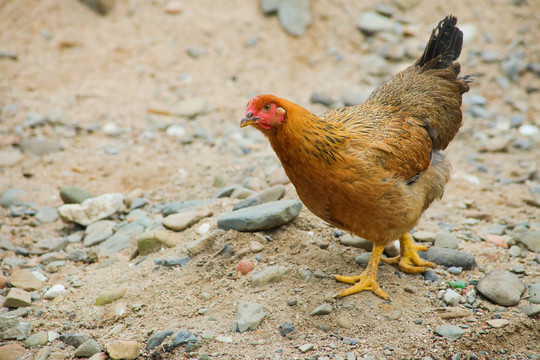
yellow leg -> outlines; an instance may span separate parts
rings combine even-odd
[[[342,297],[357,293],[365,290],[369,290],[382,298],[388,300],[388,295],[378,286],[376,278],[377,274],[378,264],[384,250],[385,246],[374,245],[373,248],[371,257],[367,267],[360,276],[347,276],[335,275],[335,279],[341,282],[356,284],[355,285],[339,292],[338,297]]]
[[[416,251],[423,251],[427,250],[427,246],[422,246],[414,243],[408,232],[400,238],[400,255],[394,258],[380,259],[387,264],[398,264],[398,268],[402,271],[408,273],[422,273],[426,271],[428,267],[431,268],[435,267],[434,263],[422,260]]]

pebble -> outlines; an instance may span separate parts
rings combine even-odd
[[[172,214],[196,210],[197,208],[211,205],[215,200],[213,199],[206,199],[200,200],[197,199],[193,200],[189,200],[178,202],[173,202],[162,205],[161,210],[163,216],[167,216]]]
[[[201,210],[199,211],[190,211],[168,215],[168,216],[164,218],[162,222],[163,226],[171,230],[180,231],[184,230],[197,222],[203,218],[211,216],[213,213],[209,210]]]
[[[358,255],[355,257],[355,261],[358,265],[365,266],[368,264],[371,258],[371,254],[370,252],[368,253],[362,253]]]
[[[74,352],[73,356],[76,357],[90,357],[97,353],[101,352],[101,349],[97,342],[93,339],[89,339],[80,345]]]
[[[59,339],[67,345],[70,346],[77,348],[85,342],[90,339],[91,339],[91,336],[87,334],[81,333],[68,333],[60,335]]]
[[[360,31],[367,35],[373,35],[379,32],[388,32],[397,34],[401,34],[403,32],[403,28],[401,24],[389,18],[374,11],[365,11],[360,15],[360,19],[358,20],[357,25]]]
[[[43,285],[43,281],[37,278],[30,270],[24,269],[17,269],[13,270],[9,280],[12,286],[27,291],[32,291],[40,289]]]
[[[452,266],[447,269],[449,273],[450,273],[454,275],[458,275],[462,273],[463,269],[460,267],[454,267]]]
[[[373,247],[373,243],[370,241],[355,235],[347,234],[345,234],[339,238],[341,244],[346,246],[350,246],[363,249],[369,252],[371,252]]]
[[[190,254],[194,255],[199,253],[206,249],[210,248],[218,237],[224,234],[224,230],[218,229],[194,241],[187,244],[186,247]]]
[[[199,342],[199,338],[197,336],[190,332],[183,330],[182,330],[173,335],[173,340],[172,345],[173,347],[177,347],[183,345],[185,345],[185,350],[186,352],[195,347],[195,345]]]
[[[113,235],[113,229],[116,224],[116,222],[109,220],[101,220],[89,225],[84,232],[83,245],[87,247],[92,246],[99,244],[108,238]]]
[[[3,306],[8,307],[12,307],[16,308],[30,306],[32,301],[31,294],[28,292],[21,289],[15,288],[11,288],[7,294]]]
[[[439,308],[435,310],[435,311],[440,318],[445,319],[451,319],[462,318],[467,317],[472,315],[472,311],[468,309],[459,307],[442,307],[444,308]]]
[[[265,286],[270,283],[275,283],[281,281],[282,279],[290,270],[284,266],[280,265],[273,265],[266,268],[260,271],[256,272],[252,275],[251,282],[252,286],[257,287]]]
[[[336,322],[339,327],[346,329],[352,329],[353,327],[353,323],[346,317],[342,315],[341,315],[337,317]]]
[[[62,144],[59,140],[55,140],[36,138],[30,139],[23,139],[20,143],[20,147],[23,153],[29,153],[35,155],[42,155],[46,154],[60,151],[64,148]]]
[[[415,240],[419,242],[423,242],[434,243],[436,234],[432,232],[428,231],[418,230],[420,231],[415,231],[412,235]]]
[[[93,197],[92,193],[85,189],[77,186],[62,186],[60,189],[60,196],[62,200],[65,204],[79,204],[88,199]]]
[[[18,164],[24,159],[24,155],[19,151],[17,150],[3,150],[5,151],[0,151],[0,168],[4,168],[13,166]]]
[[[262,203],[266,203],[279,200],[284,196],[286,190],[285,186],[281,184],[277,184],[267,189],[262,190],[254,194]]]
[[[63,237],[60,238],[47,238],[40,240],[36,243],[35,243],[33,247],[30,251],[31,254],[41,254],[60,251],[66,248],[69,243],[69,239]]]
[[[520,233],[517,236],[517,240],[524,245],[530,250],[536,252],[540,252],[540,230],[535,230],[537,231],[528,231]]]
[[[278,15],[281,25],[286,32],[294,36],[299,36],[303,35],[312,20],[309,0],[280,0],[278,7]]]
[[[508,251],[509,256],[513,257],[517,257],[521,256],[522,252],[522,250],[519,246],[515,245],[512,245]]]
[[[255,192],[242,186],[238,186],[240,187],[236,187],[235,189],[230,196],[230,197],[238,199],[247,199],[247,198],[255,195]]]
[[[459,243],[459,239],[458,239],[452,234],[448,232],[442,231],[435,234],[434,245],[442,248],[453,249],[458,249]]]
[[[502,328],[510,324],[510,321],[507,319],[490,319],[492,320],[487,320],[486,323],[492,327],[497,328]]]
[[[139,357],[140,351],[140,344],[135,341],[120,341],[116,340],[114,341],[110,341],[105,344],[105,350],[112,359],[135,359]]]
[[[154,259],[154,264],[168,267],[179,266],[184,267],[189,262],[190,258],[191,257],[186,257],[167,259]]]
[[[452,306],[456,306],[463,300],[462,296],[451,289],[447,289],[445,293],[444,292],[443,300],[446,304]]]
[[[199,115],[207,113],[211,111],[210,105],[206,99],[198,97],[195,97],[190,99],[186,99],[179,102],[175,110],[175,113],[180,116],[183,116],[189,118],[194,118]]]
[[[245,275],[251,271],[253,270],[254,266],[253,262],[249,260],[245,259],[243,260],[242,260],[237,264],[236,269],[238,271],[243,275]]]
[[[294,332],[295,330],[295,328],[293,324],[289,322],[284,322],[279,326],[279,330],[282,337],[284,337]]]
[[[348,86],[343,88],[341,92],[341,99],[345,106],[352,106],[362,104],[365,102],[371,93],[371,90],[367,89],[367,88],[356,85],[351,85],[353,86]]]
[[[36,333],[29,336],[24,342],[25,347],[29,348],[30,347],[42,346],[47,344],[48,340],[48,335],[47,331],[43,331]]]
[[[326,315],[332,312],[333,310],[332,306],[330,304],[326,303],[324,303],[313,310],[310,314],[311,316],[320,315]]]
[[[531,305],[525,305],[520,307],[520,309],[523,313],[529,317],[532,317],[537,315],[540,314],[540,304],[535,304]]]
[[[215,334],[214,331],[210,330],[204,330],[201,334],[201,338],[207,340],[213,340],[215,338]]]
[[[465,332],[464,330],[459,327],[447,324],[445,324],[436,328],[435,331],[437,334],[449,340],[455,341],[456,340],[460,338]]]
[[[232,210],[235,211],[241,209],[258,205],[262,204],[262,201],[255,195],[253,195],[239,202],[234,205]]]
[[[96,305],[104,305],[109,304],[121,298],[126,294],[127,288],[123,287],[120,287],[120,288],[112,290],[105,291],[99,294],[95,301]]]
[[[44,206],[35,214],[35,218],[42,223],[52,223],[58,220],[59,216],[57,211],[55,208],[48,206]]]
[[[314,349],[315,345],[310,343],[299,346],[298,348],[300,352],[305,353],[313,349]]]
[[[302,203],[297,199],[292,200],[284,200],[271,202],[239,210],[222,215],[217,220],[217,224],[220,229],[227,230],[233,229],[239,231],[258,231],[271,229],[285,224],[293,220],[299,213],[302,207]]]
[[[59,296],[63,295],[66,291],[64,285],[60,284],[56,284],[50,288],[44,293],[43,298],[47,300],[51,300]]]
[[[52,348],[48,346],[45,346],[41,348],[36,355],[35,360],[48,360],[48,359],[52,352]],[[0,357],[1,359],[1,355]]]
[[[280,184],[282,185],[286,185],[290,183],[290,181],[285,172],[282,166],[278,167],[268,175],[267,180],[269,185],[272,186]]]
[[[335,103],[335,100],[328,94],[323,92],[319,92],[315,91],[317,92],[313,92],[310,98],[310,102],[316,104],[321,104],[329,107]]]
[[[88,199],[79,204],[69,204],[63,205],[58,208],[58,212],[60,216],[64,221],[74,222],[83,226],[87,226],[97,221],[108,217],[124,209],[124,196],[119,193],[111,193]]]
[[[271,15],[277,12],[279,5],[279,4],[281,0],[261,0],[261,6],[262,10],[265,15]]]
[[[154,230],[150,230],[136,236],[135,238],[137,242],[137,248],[140,256],[142,256],[159,251],[161,248],[166,247],[171,248],[177,245],[181,241],[177,233],[163,229],[156,229]]]
[[[248,330],[255,330],[260,324],[267,314],[261,304],[248,302],[240,302],[238,305],[238,309],[236,319],[232,326],[233,331],[242,333]]]
[[[24,322],[21,317],[10,317],[0,316],[0,340],[6,340],[10,339],[23,340],[27,338],[30,334],[32,327],[31,323]]]
[[[180,13],[181,13],[183,7],[182,6],[182,1],[170,0],[165,7],[165,13],[172,15],[176,15]]]
[[[27,201],[30,195],[27,191],[21,189],[15,188],[9,188],[4,192],[0,198],[0,204],[2,208],[9,208],[15,206],[25,206],[30,204]]]
[[[0,359],[5,360],[14,360],[23,359],[23,357],[25,353],[25,348],[19,344],[13,343],[9,344],[0,346]]]
[[[530,286],[529,290],[529,294],[528,301],[535,304],[540,304],[540,282],[539,282]]]
[[[108,255],[117,253],[132,246],[131,241],[132,238],[140,234],[144,231],[144,226],[143,226],[137,222],[131,222],[121,227],[110,237],[98,245],[94,248],[96,252],[100,255]]]
[[[476,286],[476,290],[493,302],[499,305],[506,306],[513,306],[518,304],[525,289],[525,286],[517,276],[507,271],[495,271],[490,273],[480,280]]]
[[[474,256],[468,253],[462,251],[432,246],[426,252],[422,251],[418,252],[421,258],[436,263],[437,265],[449,267],[453,266],[460,267],[465,270],[469,270],[475,267],[476,264]]]

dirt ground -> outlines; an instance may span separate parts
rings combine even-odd
[[[13,186],[30,192],[36,208],[62,205],[58,190],[61,185],[79,185],[96,195],[142,189],[151,204],[213,197],[215,175],[227,175],[228,184],[241,183],[248,176],[265,180],[278,163],[268,144],[252,129],[238,128],[247,101],[258,93],[273,93],[321,114],[327,107],[309,102],[313,91],[325,92],[338,99],[344,86],[359,85],[373,88],[388,77],[370,77],[358,66],[363,57],[379,51],[385,39],[366,37],[355,27],[361,12],[375,7],[377,1],[312,1],[312,24],[301,38],[284,33],[276,16],[264,17],[257,1],[180,1],[180,14],[166,14],[167,1],[118,0],[108,16],[100,16],[75,0],[0,1],[0,49],[15,52],[18,60],[0,59],[0,150],[16,148],[23,138],[38,137],[60,140],[64,150],[38,156],[26,153],[20,162],[0,170],[0,193]],[[356,274],[362,271],[353,258],[363,250],[341,246],[332,228],[304,208],[298,218],[288,225],[262,233],[274,239],[263,249],[260,263],[252,253],[243,256],[255,262],[255,271],[277,263],[293,269],[282,282],[256,290],[234,269],[241,257],[223,258],[213,257],[226,243],[239,250],[248,247],[255,234],[230,231],[183,268],[155,267],[153,258],[181,257],[187,253],[181,245],[144,258],[130,259],[130,250],[112,256],[118,261],[102,269],[103,257],[93,264],[69,263],[48,278],[48,285],[76,280],[83,286],[70,288],[60,302],[37,302],[34,307],[45,312],[40,319],[32,318],[33,331],[80,332],[91,334],[101,346],[110,339],[136,340],[143,345],[152,333],[164,329],[183,329],[198,335],[209,329],[233,342],[205,341],[191,354],[182,354],[180,349],[158,353],[164,358],[197,358],[205,352],[215,359],[344,358],[349,353],[377,358],[445,359],[461,353],[464,360],[473,354],[486,359],[525,359],[527,355],[540,356],[540,327],[538,318],[527,318],[516,306],[502,309],[484,299],[481,314],[462,319],[443,320],[436,314],[438,284],[426,284],[421,275],[396,274],[396,268],[381,264],[378,279],[391,298],[390,304],[368,292],[333,301],[334,312],[316,318],[308,314],[344,286],[330,278],[315,278],[305,284],[297,269],[323,270],[327,274]],[[497,224],[540,223],[538,196],[529,191],[538,181],[538,140],[527,151],[510,146],[503,152],[482,152],[484,135],[498,137],[496,119],[507,119],[517,113],[525,115],[527,123],[540,126],[540,78],[527,71],[505,89],[500,84],[499,62],[481,62],[478,52],[495,50],[503,57],[521,50],[527,62],[540,62],[540,9],[535,1],[482,0],[451,2],[438,0],[427,2],[407,1],[408,9],[396,8],[394,17],[406,23],[414,40],[424,44],[434,24],[452,12],[466,28],[474,27],[475,37],[465,43],[460,60],[464,74],[476,74],[471,92],[487,99],[486,108],[497,115],[493,120],[465,115],[464,127],[446,151],[454,169],[444,197],[425,213],[416,230],[438,231],[441,224],[451,224],[453,233],[461,239],[460,249],[475,255],[477,267],[454,277],[441,268],[436,271],[445,279],[478,280],[487,272],[521,264],[527,269],[522,280],[529,285],[540,281],[539,268],[533,252],[512,259],[506,250],[476,239],[483,230]],[[59,237],[77,230],[71,225],[58,222],[36,226],[33,217],[12,218],[2,208],[0,230],[13,244],[29,248],[38,239]],[[236,333],[231,330],[239,300],[261,303],[269,314],[255,332]],[[125,318],[109,319],[106,308],[93,305],[98,293],[121,286],[128,287],[127,295],[119,301],[129,309]],[[206,98],[212,110],[193,119],[156,115],[154,110],[172,113],[181,99]],[[30,128],[20,128],[30,111],[46,115],[61,108],[63,123]],[[443,323],[466,326],[466,334],[454,342],[438,337],[433,330]],[[217,216],[231,210],[234,199],[220,199],[212,208],[214,215],[206,220],[215,229]],[[165,133],[168,125],[181,125],[194,140],[184,143]],[[503,329],[488,329],[485,323],[497,313],[511,322]],[[297,329],[290,339],[280,336],[279,324],[291,321]],[[117,124],[121,134],[108,137],[102,130],[107,123]],[[388,76],[414,61],[407,59],[389,65]],[[194,227],[181,233],[186,243],[198,237]],[[195,58],[185,50],[193,45],[207,53]],[[313,342],[315,349],[303,355],[297,346]],[[489,214],[477,223],[468,222],[472,213]],[[295,198],[294,186],[288,184],[286,198]],[[337,62],[329,49],[337,49],[344,59]],[[338,325],[344,318],[353,325],[350,329]],[[358,340],[354,346],[342,342],[347,337]],[[201,300],[203,291],[212,294],[211,300]],[[510,130],[503,128],[501,137],[510,136]],[[29,359],[40,349],[28,349]],[[388,317],[399,310],[399,320]],[[251,152],[240,154],[246,143]],[[211,309],[204,315],[198,315],[201,308]],[[286,304],[296,298],[297,306]]]

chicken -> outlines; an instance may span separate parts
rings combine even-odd
[[[460,65],[456,61],[461,52],[463,33],[456,27],[457,19],[448,15],[433,31],[423,54],[415,63],[399,73],[374,91],[364,104],[334,109],[317,116],[300,106],[272,95],[259,95],[249,101],[241,126],[252,125],[266,136],[302,201],[311,212],[330,224],[369,240],[374,244],[370,261],[360,276],[335,276],[336,280],[354,285],[339,292],[341,297],[368,290],[385,299],[389,296],[380,288],[376,280],[378,265],[385,246],[398,238],[400,242],[400,256],[383,260],[388,263],[397,264],[401,272],[420,273],[436,265],[421,259],[416,251],[428,249],[413,242],[409,233],[419,221],[421,215],[435,199],[441,198],[445,184],[449,181],[450,164],[441,153],[457,133],[462,123],[461,103],[463,94],[469,90],[469,77],[459,77]]]

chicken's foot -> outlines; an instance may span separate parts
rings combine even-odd
[[[416,274],[425,272],[429,268],[435,267],[434,263],[422,260],[416,251],[426,251],[428,247],[414,243],[409,233],[405,233],[400,239],[400,255],[392,258],[380,259],[387,264],[398,264],[398,268],[403,272]]]
[[[337,297],[342,297],[357,293],[365,290],[369,290],[382,298],[387,300],[388,296],[379,286],[376,279],[377,274],[378,264],[384,250],[385,246],[374,245],[373,248],[371,257],[367,267],[360,276],[348,276],[334,275],[335,279],[341,282],[356,284],[349,288],[340,291]]]

